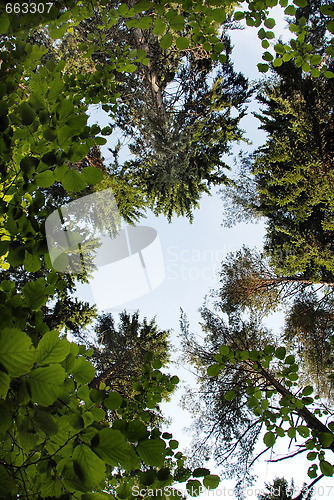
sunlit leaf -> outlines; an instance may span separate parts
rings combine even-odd
[[[5,328],[1,331],[0,338],[0,362],[5,368],[10,376],[14,377],[18,377],[29,372],[34,364],[35,355],[35,351],[30,338],[27,334],[16,328]]]
[[[52,404],[62,392],[63,388],[62,385],[65,379],[65,371],[61,365],[57,364],[53,364],[49,366],[37,368],[33,370],[29,373],[28,380],[31,389],[32,399],[34,402],[43,406],[48,406]]]

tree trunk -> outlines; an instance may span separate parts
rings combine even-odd
[[[296,408],[296,411],[298,414],[305,422],[310,429],[314,430],[317,434],[321,432],[332,434],[334,438],[334,436],[330,429],[311,413],[305,406],[300,409]],[[260,372],[265,379],[283,396],[287,396],[290,398],[296,397],[287,389],[272,375],[266,370],[260,366]],[[334,440],[327,448],[334,452]]]
[[[133,35],[137,48],[145,50],[150,60],[147,66],[144,67],[145,77],[149,85],[151,95],[153,103],[154,103],[157,116],[162,125],[166,124],[167,117],[160,84],[157,73],[156,69],[152,63],[152,58],[150,52],[150,47],[143,30],[139,28],[134,28]],[[131,0],[128,4],[130,8],[136,3],[135,0]]]

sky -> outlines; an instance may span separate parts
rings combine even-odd
[[[217,273],[221,262],[228,253],[238,250],[244,245],[261,250],[265,231],[264,221],[257,224],[238,224],[231,228],[221,227],[223,206],[220,194],[212,190],[212,196],[204,195],[200,204],[200,209],[194,210],[194,220],[192,224],[185,218],[173,218],[172,223],[168,223],[165,217],[155,217],[152,213],[139,222],[139,226],[148,226],[156,230],[156,243],[160,241],[165,277],[161,284],[148,293],[120,304],[113,304],[112,309],[107,309],[109,280],[104,270],[94,285],[100,292],[97,302],[99,310],[110,310],[116,314],[125,308],[131,312],[139,309],[141,318],[145,317],[149,319],[155,316],[160,329],[171,329],[171,340],[175,348],[174,359],[181,355],[179,332],[180,307],[187,315],[191,330],[199,339],[204,338],[199,325],[200,316],[198,310],[203,303],[205,296],[218,286]],[[256,498],[259,491],[276,476],[284,476],[289,481],[293,479],[297,488],[302,486],[307,479],[307,460],[300,458],[271,465],[265,461],[269,456],[260,459],[253,471],[260,477],[253,487],[245,491],[245,498]],[[262,77],[255,65],[261,61],[262,48],[255,29],[232,31],[231,36],[234,47],[232,55],[236,70],[242,71],[251,81]],[[177,374],[181,380],[181,387],[172,398],[171,402],[162,405],[163,413],[173,420],[169,429],[180,444],[180,449],[184,450],[190,444],[190,437],[183,429],[191,423],[190,415],[179,407],[179,401],[185,385],[195,383],[189,368],[182,364],[169,367],[171,372]],[[258,109],[253,101],[249,106],[247,116],[242,120],[241,126],[254,144],[248,148],[243,144],[235,145],[232,153],[237,154],[240,149],[249,150],[265,142],[265,135],[263,131],[258,130],[259,122],[250,113]],[[233,491],[234,481],[223,481],[216,492],[204,493],[199,498],[204,499],[219,496],[223,498],[235,499]],[[323,480],[318,483],[313,499],[331,498],[331,480]],[[91,115],[90,123],[98,123],[101,127],[109,124],[106,115],[95,110]],[[96,301],[88,288],[79,287],[78,297]],[[270,325],[277,333],[282,326],[281,318],[275,316]],[[274,14],[275,19],[279,19],[278,30],[284,37],[289,35],[283,30],[284,22],[281,15]],[[101,150],[107,160],[110,155],[106,147],[111,147],[112,143],[107,143]],[[211,472],[219,474],[219,470],[210,462]],[[154,248],[155,256],[160,252],[159,248]],[[281,453],[286,452],[285,447],[281,447]],[[161,261],[156,269],[161,270]],[[232,167],[233,156],[229,160]]]

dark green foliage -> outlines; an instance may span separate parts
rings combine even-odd
[[[249,158],[241,159],[243,167],[241,180],[235,182],[237,186],[224,193],[238,205],[238,217],[250,219],[254,216],[265,216],[267,229],[266,234],[265,250],[276,273],[280,275],[294,276],[315,282],[333,282],[333,180],[333,101],[334,89],[332,84],[333,80],[317,79],[304,75],[294,67],[292,63],[287,63],[275,69],[276,77],[263,84],[260,100],[267,107],[261,115],[256,115],[262,120],[262,126],[269,134],[266,144],[260,148]]]
[[[154,26],[162,48],[179,51],[187,49],[186,34],[214,62],[226,63],[226,58],[219,55],[226,47],[215,34],[219,34],[219,22],[225,19],[225,10],[199,2],[194,17],[193,6],[186,2],[174,5],[176,9],[144,2],[131,8],[102,0],[66,1],[58,0],[44,14],[33,12],[34,2],[7,4],[0,10],[1,52],[0,81],[1,103],[0,172],[1,194],[0,204],[1,242],[0,327],[0,434],[2,442],[0,454],[0,494],[2,498],[99,498],[112,495],[123,499],[132,498],[132,486],[157,488],[173,484],[177,478],[188,482],[185,488],[205,486],[217,487],[219,480],[206,469],[200,482],[185,465],[185,456],[176,451],[177,443],[171,436],[150,425],[151,411],[157,407],[164,393],[172,392],[179,379],[160,372],[161,361],[148,354],[142,371],[132,386],[134,397],[123,395],[104,386],[94,387],[95,369],[89,358],[92,352],[81,345],[68,341],[60,330],[66,328],[75,333],[89,322],[93,313],[92,309],[71,299],[72,279],[66,275],[49,270],[50,260],[45,243],[44,224],[46,218],[55,207],[89,192],[92,186],[110,187],[109,180],[120,198],[125,191],[129,196],[120,209],[124,218],[134,220],[142,212],[144,191],[127,189],[127,176],[120,176],[119,184],[98,166],[90,164],[93,148],[106,143],[99,126],[88,126],[88,105],[96,104],[113,113],[118,114],[115,74],[135,72],[138,63],[149,68],[150,60],[139,49],[134,53],[124,44],[110,48],[105,59],[105,37],[109,28],[116,25],[135,35]],[[211,87],[207,96],[197,96],[205,114],[210,106],[204,100],[211,96],[215,105],[228,111],[227,127],[220,136],[220,115],[210,123],[205,118],[191,130],[195,135],[210,133],[214,164],[218,162],[221,148],[225,153],[226,141],[239,137],[229,113],[230,104],[241,104],[229,94],[224,102],[219,80],[216,93]],[[83,27],[95,23],[100,36],[87,38],[87,45],[81,46],[82,57],[76,69],[60,57],[50,57],[54,41],[66,38],[78,26]],[[188,176],[195,175],[194,190],[202,179],[212,184],[225,179],[212,170],[204,148],[199,152],[190,151],[189,157],[202,161]],[[271,0],[265,0],[261,9],[246,11],[247,20],[260,27],[263,18],[268,29],[274,25],[264,10],[272,4]],[[331,476],[333,467],[319,452],[320,468],[323,474]],[[326,427],[319,444],[331,449],[332,436]],[[227,76],[222,86],[238,83]],[[234,391],[230,390],[225,401],[234,401]],[[107,416],[104,407],[115,415],[111,423]],[[197,200],[201,188],[186,201]],[[143,327],[155,332],[155,326],[150,323]],[[106,206],[102,216],[110,215],[110,207]],[[24,5],[28,6],[29,13],[23,13]],[[221,367],[215,366],[216,376]],[[241,91],[245,82],[241,77]],[[331,31],[331,20],[326,27]]]
[[[304,378],[308,383],[312,383],[320,394],[332,401],[333,399],[333,391],[332,382],[330,378],[333,368],[332,362],[333,352],[333,346],[332,341],[334,328],[333,319],[333,293],[325,293],[321,298],[320,291],[313,290],[313,294],[308,290],[297,297],[294,302],[286,317],[283,337],[287,343],[297,354],[303,366]]]
[[[233,222],[232,217],[247,220],[261,216],[265,217],[266,227],[265,250],[276,274],[283,276],[294,276],[315,282],[334,283],[333,223],[334,203],[333,197],[334,177],[333,155],[334,147],[333,97],[334,93],[333,80],[324,76],[315,78],[313,73],[306,73],[296,59],[285,58],[280,66],[274,65],[270,77],[261,84],[257,99],[262,105],[262,112],[255,115],[261,120],[261,128],[268,133],[267,141],[250,156],[240,158],[240,176],[234,185],[223,191],[235,205],[227,220],[228,225]],[[309,23],[309,32],[303,43],[311,42],[318,55],[313,59],[320,68],[325,62],[333,70],[332,57],[324,56],[327,40],[324,35],[327,18],[317,13],[324,2],[312,1],[305,8],[297,9],[297,21],[304,17]]]
[[[133,379],[138,379],[146,362],[146,356],[153,351],[155,359],[159,359],[164,366],[168,362],[170,345],[168,339],[169,331],[160,331],[154,319],[148,322],[146,318],[139,320],[139,311],[131,315],[124,311],[119,314],[119,323],[116,327],[114,318],[110,313],[99,315],[93,328],[97,339],[98,345],[94,350],[92,357],[97,373],[95,384],[104,383],[122,395],[126,395],[132,390]]]
[[[164,213],[170,221],[173,214],[191,216],[192,207],[196,207],[203,192],[208,192],[210,186],[229,182],[224,172],[228,167],[222,160],[222,155],[229,151],[231,141],[242,139],[242,134],[237,124],[243,115],[243,106],[250,93],[247,88],[247,83],[243,75],[235,73],[229,60],[224,64],[210,62],[197,58],[192,53],[173,63],[175,67],[163,66],[167,55],[156,48],[156,43],[153,38],[150,47],[155,57],[154,63],[157,76],[157,85],[162,98],[161,106],[157,108],[156,96],[151,97],[150,87],[153,83],[138,72],[133,73],[120,87],[120,112],[116,118],[116,124],[131,140],[128,146],[134,158],[126,161],[122,167],[117,163],[112,167],[115,172],[121,172],[129,182],[144,191],[155,214]],[[231,112],[232,108],[239,110],[237,116],[232,118]],[[229,45],[227,38],[224,42]]]
[[[99,127],[87,127],[87,105],[94,101],[105,104],[110,97],[110,87],[102,87],[109,76],[105,68],[98,67],[95,77],[65,74],[63,61],[40,63],[47,48],[33,43],[35,25],[47,23],[52,38],[61,37],[71,23],[91,14],[89,1],[83,11],[74,2],[61,12],[52,7],[50,16],[11,16],[11,21],[1,10],[0,27],[8,35],[1,38],[2,57],[0,87],[3,99],[0,111],[2,118],[0,179],[1,185],[0,216],[1,227],[0,342],[0,435],[1,439],[0,494],[2,498],[26,497],[37,498],[84,498],[91,495],[98,497],[113,493],[130,496],[133,484],[143,486],[138,473],[151,466],[157,474],[161,468],[170,472],[164,475],[166,484],[172,484],[174,471],[183,467],[185,457],[177,452],[174,439],[169,447],[158,428],[149,427],[152,412],[161,401],[162,395],[173,391],[179,379],[160,372],[161,362],[148,355],[136,373],[137,379],[131,388],[128,380],[129,393],[135,392],[136,397],[124,396],[103,388],[89,388],[96,375],[94,366],[88,359],[92,353],[83,346],[69,341],[63,336],[63,329],[76,333],[90,322],[95,310],[71,297],[74,284],[72,276],[52,271],[45,241],[44,225],[46,217],[58,206],[75,198],[75,193],[85,194],[103,178],[101,159],[94,145],[104,142],[99,136]],[[123,205],[125,218],[132,218],[139,205]],[[112,428],[103,409],[104,401],[106,408],[114,411]],[[159,488],[162,482],[156,478],[152,487]],[[143,325],[154,330],[153,323]]]
[[[333,103],[334,88],[331,81],[324,78],[315,80],[298,72],[291,64],[287,64],[276,70],[279,75],[278,83],[266,84],[261,100],[268,108],[261,117],[262,127],[270,134],[266,145],[258,150],[253,169],[260,198],[260,211],[267,219],[267,238],[265,247],[276,269],[285,274],[299,273],[315,281],[332,281],[333,271],[332,225],[333,213],[333,160],[334,142]],[[287,255],[281,264],[276,256],[277,248]]]

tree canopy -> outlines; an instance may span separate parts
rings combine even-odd
[[[143,1],[111,2],[105,0],[61,1],[37,3],[5,3],[0,10],[0,95],[0,237],[1,274],[0,295],[0,432],[2,443],[0,454],[0,493],[3,498],[102,498],[112,495],[121,499],[132,498],[135,487],[141,494],[167,487],[171,496],[176,483],[184,483],[189,494],[197,497],[202,487],[214,489],[220,478],[201,465],[189,467],[177,441],[153,415],[161,400],[173,392],[180,379],[165,373],[162,366],[167,360],[167,332],[161,332],[153,321],[140,323],[137,315],[122,314],[119,328],[109,316],[99,316],[96,331],[109,351],[98,358],[96,350],[66,338],[68,331],[79,337],[94,318],[96,309],[73,298],[74,277],[53,268],[46,241],[45,222],[52,211],[81,196],[112,188],[123,219],[135,223],[148,206],[170,218],[174,214],[191,216],[192,210],[209,184],[227,183],[222,155],[229,150],[230,142],[242,138],[238,125],[249,91],[245,78],[232,69],[227,27],[245,18],[247,25],[256,27],[265,51],[258,70],[266,72],[270,61],[279,74],[278,84],[264,84],[264,93],[272,123],[263,115],[263,126],[277,128],[277,147],[272,136],[256,157],[257,181],[261,189],[261,213],[276,220],[267,245],[290,250],[290,242],[280,236],[296,229],[295,250],[304,246],[308,249],[295,267],[288,258],[279,269],[286,276],[301,274],[305,280],[332,285],[332,194],[312,171],[320,165],[327,181],[331,181],[332,116],[326,106],[332,106],[334,9],[332,3],[301,0],[278,2],[290,18],[290,32],[294,34],[289,43],[270,46],[276,21],[269,15],[277,0],[244,3],[217,0],[171,3]],[[278,437],[302,438],[302,451],[308,451],[310,477],[333,475],[333,467],[324,452],[333,450],[333,423],[321,422],[327,410],[311,396],[313,387],[299,385],[297,360],[284,347],[273,345],[271,334],[252,317],[247,323],[235,314],[227,326],[204,309],[207,330],[212,329],[208,354],[203,350],[198,359],[209,366],[204,382],[210,389],[206,399],[227,424],[219,439],[229,455],[238,444],[241,467],[248,473],[260,427],[266,427],[264,446],[271,448]],[[295,142],[290,151],[307,163],[298,167],[308,190],[316,178],[317,182],[305,210],[299,210],[306,189],[289,190],[290,177],[281,182],[280,161],[268,162],[270,154],[279,155],[278,147]],[[107,169],[99,150],[116,125],[131,138],[132,159],[119,166],[115,144],[113,168]],[[110,114],[111,126],[87,125],[91,105],[97,105]],[[314,315],[312,330],[324,332],[324,320],[330,317],[330,302]],[[283,213],[272,206],[271,175],[275,197],[283,183]],[[307,321],[300,326],[293,319],[298,303],[289,318],[298,331],[308,332]],[[109,376],[119,359],[123,368],[117,379]],[[320,47],[313,37],[315,19],[322,36]],[[113,207],[106,204],[100,218],[107,219]],[[292,165],[283,158],[291,176],[297,175]],[[135,368],[128,363],[129,349],[136,360]],[[174,80],[179,86],[173,95],[168,85]],[[218,403],[212,395],[212,388],[223,397]],[[243,433],[250,431],[250,441],[242,441]],[[310,148],[304,134],[313,135]],[[82,273],[76,277],[83,282],[88,274]],[[226,393],[219,379],[230,387]],[[287,117],[291,127],[281,126]]]

